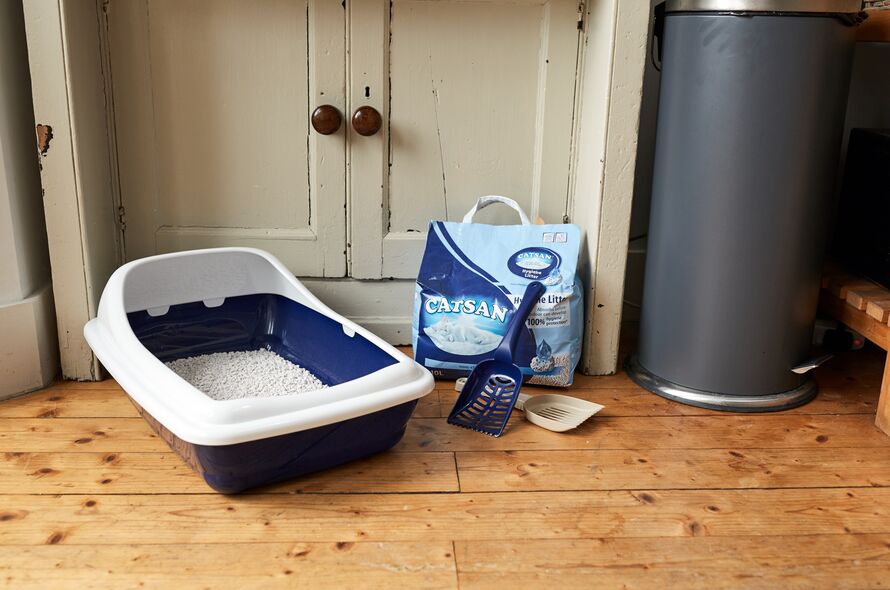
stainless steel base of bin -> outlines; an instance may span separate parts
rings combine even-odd
[[[635,354],[626,361],[625,368],[628,375],[635,383],[651,392],[668,399],[686,404],[709,409],[738,412],[768,412],[784,410],[800,406],[810,401],[816,396],[818,389],[812,378],[807,379],[803,384],[794,389],[776,394],[744,396],[723,394],[698,390],[673,383],[659,377],[642,366]]]

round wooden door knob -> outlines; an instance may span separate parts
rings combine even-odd
[[[329,135],[334,133],[340,128],[342,121],[342,117],[340,111],[332,105],[327,104],[319,106],[315,109],[311,116],[311,123],[316,132],[323,135]]]
[[[357,108],[352,117],[352,125],[356,132],[363,136],[370,136],[376,134],[382,126],[382,115],[374,108],[368,105]]]

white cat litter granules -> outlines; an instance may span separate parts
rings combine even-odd
[[[229,400],[253,397],[275,397],[303,393],[327,387],[320,380],[307,370],[268,350],[215,353],[179,359],[166,363],[167,367],[213,400]]]

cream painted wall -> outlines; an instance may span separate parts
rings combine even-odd
[[[14,3],[1,3],[0,8],[0,194],[3,200],[0,210],[0,283],[0,304],[20,300],[47,282],[49,275],[49,263],[41,202],[37,157],[34,136],[34,121],[30,98],[30,82],[21,6]]]
[[[38,166],[22,4],[14,2],[2,2],[0,6],[0,335],[0,399],[42,387],[54,377],[58,369],[58,351],[50,281],[50,272]]]

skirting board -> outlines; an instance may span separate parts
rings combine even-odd
[[[351,279],[333,279],[301,278],[300,280],[320,299],[327,305],[336,311],[375,333],[391,344],[398,345],[411,345],[411,326],[415,281],[404,280],[367,281]]]
[[[412,337],[412,318],[403,316],[378,317],[364,316],[346,316],[352,320],[379,336],[389,343],[394,345],[401,346],[411,345]]]
[[[52,290],[48,284],[30,297],[21,301],[0,305],[0,333],[7,336],[0,340],[0,356],[5,360],[0,366],[0,399],[5,399],[44,387],[49,384],[59,371],[59,353]]]

